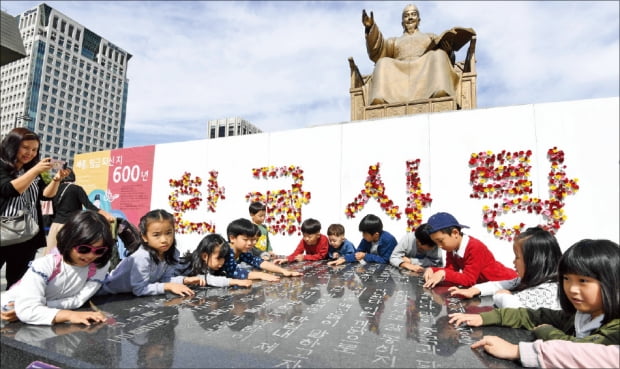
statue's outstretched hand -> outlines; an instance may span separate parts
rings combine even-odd
[[[362,17],[362,21],[363,25],[367,28],[370,28],[374,23],[374,16],[372,10],[369,17],[364,8],[363,10]]]

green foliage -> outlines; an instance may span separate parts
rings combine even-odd
[[[51,175],[50,171],[45,172],[41,173],[41,176],[46,184],[49,184],[52,180],[53,176]]]

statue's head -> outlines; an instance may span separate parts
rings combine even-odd
[[[403,27],[404,32],[408,32],[408,33],[412,32],[418,28],[421,19],[419,15],[419,11],[417,7],[412,4],[407,4],[403,10],[402,15],[402,21],[401,23]]]

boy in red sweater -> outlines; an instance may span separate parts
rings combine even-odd
[[[423,276],[425,281],[424,287],[431,288],[444,281],[470,288],[475,284],[490,281],[502,281],[517,278],[518,274],[515,270],[508,268],[496,260],[486,245],[476,238],[463,234],[461,229],[470,227],[458,223],[455,217],[448,213],[440,212],[431,216],[428,221],[430,237],[440,248],[446,251],[446,266],[442,268],[438,267],[431,267],[426,269]]]
[[[321,225],[319,221],[315,219],[309,218],[304,221],[301,226],[301,229],[303,237],[293,253],[286,258],[273,260],[275,264],[290,263],[296,261],[307,261],[322,260],[327,258],[329,243],[327,236],[320,233],[321,229]]]

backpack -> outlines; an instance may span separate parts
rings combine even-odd
[[[123,258],[132,254],[139,248],[142,243],[142,240],[139,229],[126,219],[117,217],[113,223],[111,223],[111,228],[113,236],[116,241],[120,239],[123,243],[125,250],[123,254]],[[121,260],[118,247],[113,248],[112,256],[110,260],[110,272],[117,267]]]
[[[50,282],[60,273],[61,269],[61,265],[63,258],[61,254],[54,254],[55,264],[54,268],[52,272],[47,281],[48,284]],[[95,263],[90,263],[88,272],[87,279],[91,279],[96,273],[97,271],[97,267]]]

